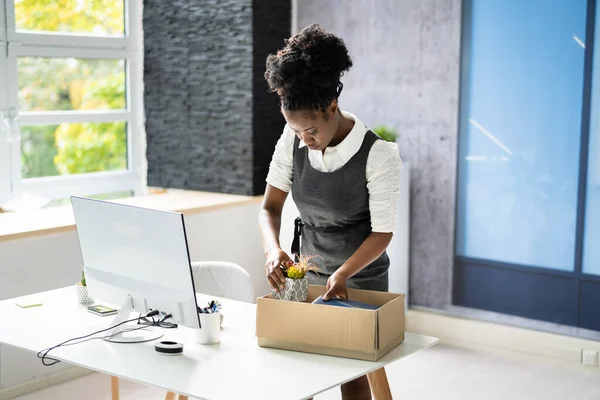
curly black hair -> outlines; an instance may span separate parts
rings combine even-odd
[[[339,97],[342,87],[340,80],[345,71],[349,70],[352,65],[347,49],[342,39],[326,31],[318,24],[312,24],[294,36],[285,40],[285,46],[276,53],[267,56],[265,77],[271,91],[278,93],[283,109],[290,111],[318,111],[325,112],[333,100]]]

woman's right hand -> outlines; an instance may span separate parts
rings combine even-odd
[[[280,248],[267,252],[267,260],[265,266],[265,274],[270,285],[272,289],[278,292],[284,289],[285,285],[285,278],[283,274],[282,268],[287,262],[291,260],[287,253]]]

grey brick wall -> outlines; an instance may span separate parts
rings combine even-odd
[[[189,0],[177,1],[145,0],[144,5],[144,72],[148,175],[148,184],[152,186],[189,189],[242,194],[254,194],[253,123],[253,23],[252,0]]]
[[[272,3],[267,0],[189,0],[175,1],[145,0],[144,5],[144,71],[148,174],[148,185],[153,186],[253,195],[263,193],[266,175],[274,146],[282,130],[284,121],[279,112],[276,97],[268,92],[263,78],[266,55],[283,45],[283,39],[289,36],[291,21],[291,1],[287,0]]]

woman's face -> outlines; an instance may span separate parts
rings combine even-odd
[[[339,120],[337,112],[337,106],[334,105],[325,112],[315,111],[287,111],[282,109],[281,111],[288,125],[303,142],[312,150],[323,151],[330,143],[337,132]]]

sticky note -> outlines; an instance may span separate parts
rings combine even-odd
[[[16,303],[16,305],[22,308],[30,308],[42,306],[42,303],[32,302],[20,302]]]

